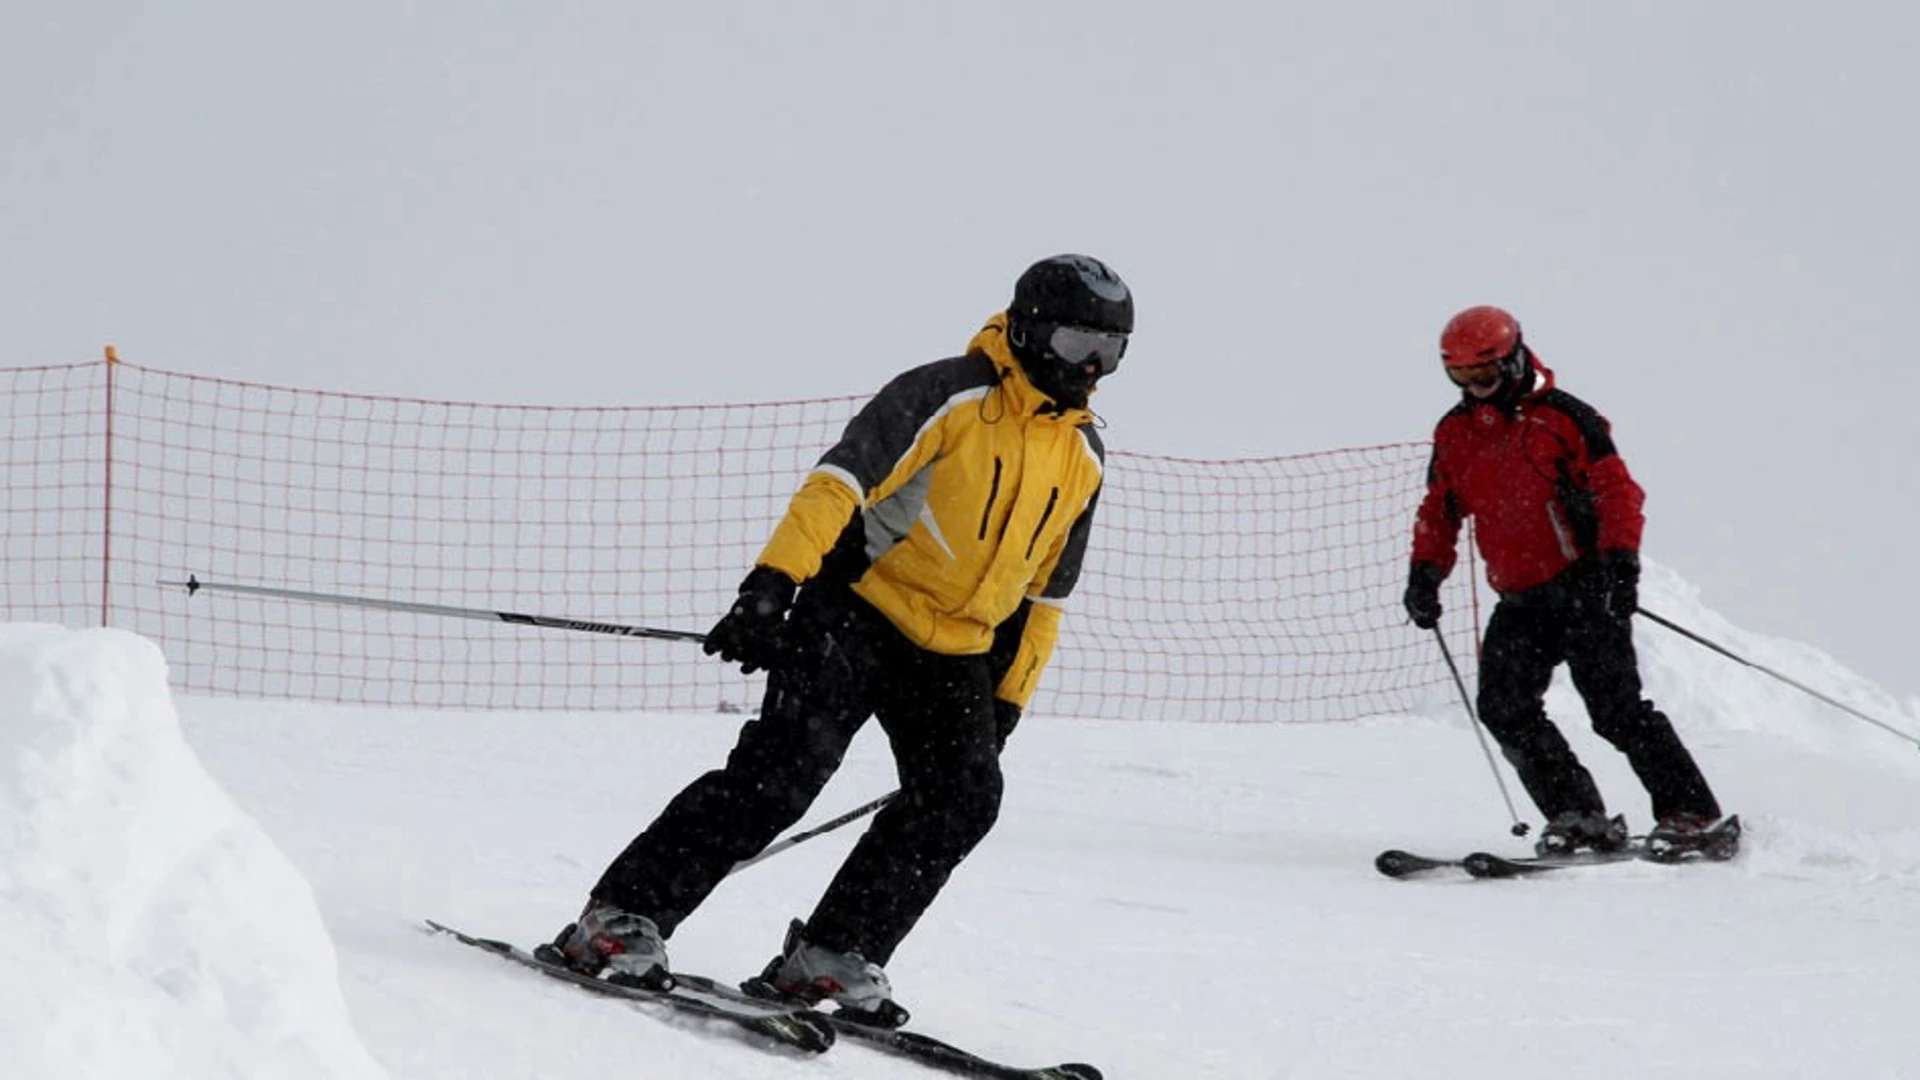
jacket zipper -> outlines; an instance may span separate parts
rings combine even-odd
[[[982,514],[977,538],[984,541],[987,537],[992,510],[995,502],[1002,475],[1003,464],[1000,456],[994,457],[993,472],[988,498]]]
[[[1051,488],[1049,499],[1043,511],[1042,516],[1033,533],[1026,550],[1025,558],[1031,560],[1034,549],[1044,529],[1057,502],[1059,494],[1058,485]]]

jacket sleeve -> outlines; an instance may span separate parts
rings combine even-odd
[[[936,422],[953,399],[957,369],[951,361],[909,370],[888,383],[850,420],[840,439],[827,451],[796,493],[755,563],[780,570],[799,583],[813,578],[856,511],[884,499],[935,457],[940,449],[940,425]]]
[[[1457,543],[1462,524],[1463,516],[1449,476],[1444,451],[1447,435],[1445,420],[1435,430],[1427,478],[1427,490],[1416,512],[1410,563],[1432,565],[1440,571],[1443,578],[1451,573],[1457,561]]]
[[[1024,709],[1029,702],[1058,639],[1061,609],[1054,604],[1036,602],[1024,606],[1027,613],[1008,663],[996,686],[996,696]]]
[[[1579,399],[1568,397],[1563,407],[1580,436],[1585,484],[1597,522],[1596,534],[1593,538],[1597,552],[1638,551],[1644,528],[1644,492],[1631,475],[1612,438],[1610,423],[1596,410]]]
[[[818,573],[825,555],[833,546],[860,504],[860,495],[843,477],[829,470],[816,469],[806,479],[790,501],[787,509],[756,561],[756,565],[777,569],[796,582],[805,582]]]
[[[1091,531],[1098,494],[1097,490],[1077,519],[1041,567],[1032,590],[1017,615],[996,631],[994,655],[998,680],[995,696],[1025,709],[1057,644],[1063,604],[1074,588],[1080,574]]]
[[[1613,453],[1591,466],[1589,478],[1599,519],[1598,550],[1602,552],[1621,550],[1638,552],[1644,528],[1644,492],[1631,475],[1624,462],[1617,453]]]

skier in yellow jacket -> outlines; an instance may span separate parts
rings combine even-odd
[[[801,485],[726,614],[706,636],[705,651],[770,675],[761,713],[744,726],[725,766],[695,779],[612,863],[555,945],[582,972],[646,981],[667,972],[665,941],[736,863],[757,853],[801,817],[838,767],[852,738],[870,716],[879,720],[896,758],[901,792],[880,810],[806,920],[794,922],[764,981],[781,992],[812,1003],[827,999],[885,1025],[904,1021],[883,968],[958,865],[994,825],[1003,788],[998,755],[1027,704],[1057,639],[1060,611],[1080,572],[1102,477],[1104,454],[1087,397],[1118,366],[1134,324],[1131,291],[1113,271],[1091,256],[1063,255],[1041,260],[1020,276],[1008,311],[992,316],[961,356],[917,367],[894,378],[859,412]]]

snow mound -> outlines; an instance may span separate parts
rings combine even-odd
[[[113,630],[73,631],[53,626],[0,625],[0,967],[0,1045],[7,1046],[6,1076],[24,1078],[327,1078],[384,1076],[353,1032],[339,988],[335,954],[308,884],[258,827],[207,774],[181,734],[159,649],[141,637]]]
[[[1737,656],[1737,661],[1646,617],[1635,620],[1635,637],[1647,693],[1684,731],[1759,732],[1803,749],[1831,755],[1872,758],[1912,775],[1920,775],[1920,759],[1911,740],[1920,737],[1920,717],[1885,689],[1844,667],[1830,655],[1805,643],[1744,631],[1704,604],[1697,589],[1666,566],[1650,561],[1645,564],[1641,607]],[[1566,710],[1580,709],[1563,668],[1556,675],[1556,697],[1549,703]],[[1873,719],[1872,724],[1811,696],[1810,689]]]

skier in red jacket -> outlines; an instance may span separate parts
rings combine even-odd
[[[1585,402],[1555,387],[1553,374],[1532,354],[1513,315],[1495,306],[1463,310],[1447,324],[1441,337],[1442,363],[1463,397],[1437,424],[1426,494],[1416,515],[1405,607],[1416,627],[1433,629],[1440,618],[1439,586],[1454,567],[1462,521],[1471,515],[1489,583],[1499,597],[1484,632],[1477,706],[1479,718],[1497,741],[1547,823],[1535,847],[1540,854],[1618,849],[1628,838],[1624,816],[1609,817],[1596,783],[1543,708],[1554,667],[1565,661],[1597,733],[1623,753],[1650,796],[1655,823],[1649,843],[1681,843],[1718,821],[1721,807],[1668,718],[1643,696],[1629,620],[1637,605],[1643,493],[1615,449],[1607,420]]]

